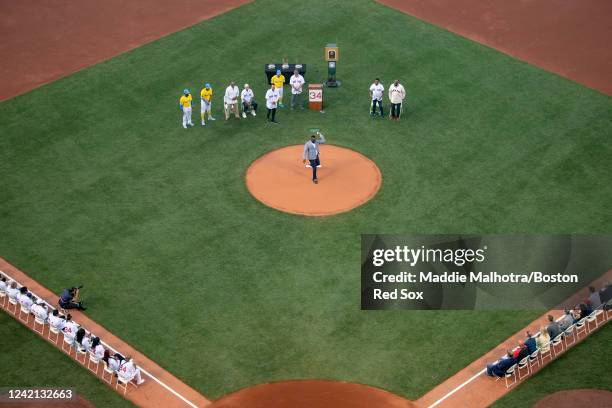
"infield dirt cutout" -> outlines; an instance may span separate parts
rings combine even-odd
[[[258,200],[268,206],[287,213],[311,216],[327,216],[349,211],[365,203],[375,196],[381,186],[382,178],[380,171],[374,162],[362,154],[347,148],[324,144],[320,148],[321,167],[317,171],[318,184],[312,183],[312,170],[302,164],[303,145],[292,145],[272,151],[260,157],[251,164],[246,173],[246,185],[251,194]]]

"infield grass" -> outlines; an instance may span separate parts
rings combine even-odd
[[[257,1],[0,104],[0,172],[2,179],[0,254],[58,294],[67,285],[83,283],[90,316],[210,398],[261,382],[299,378],[327,378],[368,383],[414,399],[477,358],[539,315],[541,311],[495,312],[360,312],[360,233],[610,233],[612,189],[609,182],[612,105],[611,98],[370,1],[261,1]],[[376,161],[384,182],[376,198],[351,212],[327,218],[308,218],[280,213],[252,199],[244,184],[245,170],[254,159],[274,148],[303,142],[310,127],[322,128],[330,143],[351,147]],[[283,59],[308,63],[307,82],[321,82],[325,77],[324,44],[337,41],[341,54],[337,74],[343,86],[325,93],[326,113],[279,111],[277,127],[265,124],[263,97],[266,87],[263,64]],[[387,87],[392,79],[400,77],[409,94],[402,121],[398,123],[368,117],[368,86],[377,75]],[[218,120],[204,128],[182,129],[177,102],[183,87],[197,92],[206,81],[216,89],[212,106]],[[262,109],[256,119],[222,121],[222,93],[229,80],[251,84]],[[194,105],[194,123],[199,123],[199,104]]]

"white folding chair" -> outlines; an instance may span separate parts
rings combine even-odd
[[[4,308],[6,303],[7,295],[6,291],[2,290],[0,290],[0,305]]]
[[[29,307],[22,304],[21,305],[19,313],[19,318],[21,321],[26,323],[26,326],[29,322],[29,319],[31,311]],[[25,313],[26,319],[25,321],[22,317]]]
[[[75,349],[75,353],[76,353],[75,357],[77,361],[85,365],[87,360],[87,351],[78,344],[76,344]],[[80,357],[82,356],[82,362],[80,358]]]
[[[523,378],[529,375],[530,373],[529,356],[526,356],[518,362],[516,372],[517,370],[518,375],[518,379],[519,381]],[[527,370],[527,374],[523,375],[521,375],[521,370],[523,369],[526,368]]]
[[[603,312],[600,309],[596,309],[590,314],[586,317],[586,321],[587,329],[590,333],[591,332],[596,329],[597,329],[598,325],[598,315]],[[595,327],[591,329],[590,323],[594,323],[593,322],[595,323]]]
[[[509,368],[506,372],[505,374],[505,378],[506,388],[510,388],[509,387],[517,382],[516,372],[517,364],[515,364]],[[512,383],[509,383],[507,379],[511,377],[515,377]]]
[[[110,368],[106,362],[107,361],[102,360],[103,362],[103,366],[102,379],[110,385],[112,386],[113,379],[114,375],[114,371]],[[107,373],[108,375],[108,381],[106,378]]]
[[[46,323],[46,321],[36,316],[35,315],[34,321],[33,330],[40,334],[44,336],[44,330]],[[38,329],[39,325],[40,327],[40,332]]]
[[[544,360],[547,356],[552,361],[553,358],[551,346],[551,342],[549,342],[540,349],[539,350],[540,358],[543,366],[544,362]]]
[[[87,364],[87,368],[91,371],[97,375],[99,368],[100,359],[95,356],[95,354],[90,351],[89,354],[89,358]],[[95,372],[91,367],[92,363],[95,364]]]
[[[533,372],[533,367],[537,365],[539,368],[540,364],[541,364],[538,355],[539,357],[539,349],[536,349],[534,352],[529,355],[530,371]]]
[[[49,325],[48,340],[53,342],[56,346],[60,337],[60,329],[57,328],[51,325]],[[51,335],[53,334],[56,336],[55,337],[52,341]]]
[[[7,311],[11,312],[11,313],[16,316],[17,314],[18,306],[19,304],[17,300],[9,297],[7,309]],[[11,305],[13,310],[11,311]]]
[[[575,331],[576,341],[581,333],[587,334],[587,331],[586,318],[584,318],[580,320],[575,324]]]
[[[116,389],[120,388],[119,387],[123,388],[123,390],[124,396],[127,392],[127,389],[131,381],[132,380],[125,377],[124,377],[120,374],[118,374],[117,379],[116,385]]]
[[[563,342],[563,333],[558,334],[553,340],[552,339],[550,344],[554,355],[557,356],[562,352],[563,352],[564,347]],[[556,351],[558,346],[560,346],[560,351]]]
[[[566,328],[563,333],[563,337],[565,344],[565,348],[567,349],[568,347],[576,342],[576,337],[574,333],[575,328],[575,324],[573,324]]]
[[[69,337],[64,333],[63,339],[62,350],[65,351],[70,355],[71,353],[71,351],[74,346],[74,338],[70,337]]]

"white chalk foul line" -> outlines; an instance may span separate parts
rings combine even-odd
[[[141,372],[148,376],[160,385],[187,404],[193,408],[198,408],[198,406],[190,401],[166,384],[147,371],[142,367],[137,365]],[[20,282],[15,279],[10,275],[4,271],[0,270],[0,274],[1,273],[9,278],[13,281],[17,282],[20,286],[24,286]],[[107,348],[111,350],[115,353],[118,353],[118,351],[104,341],[100,340],[101,343]],[[37,296],[39,300],[41,300],[50,308],[54,310],[56,309],[55,307],[39,296]]]

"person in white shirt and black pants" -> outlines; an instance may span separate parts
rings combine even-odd
[[[391,115],[389,119],[399,121],[401,113],[402,103],[406,95],[405,88],[398,82],[400,81],[396,79],[393,84],[389,88],[389,97],[391,104]]]
[[[276,109],[277,111],[277,106],[280,96],[273,83],[270,88],[265,95],[267,111],[267,118],[268,122],[279,123],[275,119]]]
[[[371,115],[373,118],[376,114],[376,109],[377,103],[380,110],[380,114],[381,118],[384,115],[382,102],[383,98],[384,86],[380,82],[379,78],[376,78],[373,84],[369,88],[370,92],[371,102]]]

